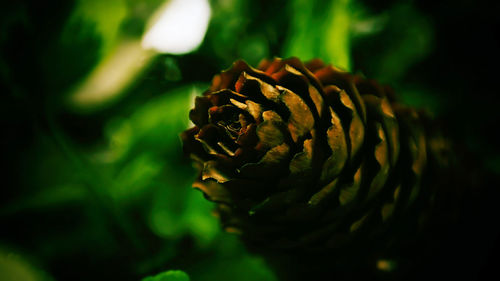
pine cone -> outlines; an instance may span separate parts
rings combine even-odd
[[[304,64],[297,58],[283,59],[276,58],[271,61],[263,60],[256,69],[238,60],[229,69],[214,77],[210,88],[195,101],[195,108],[190,111],[190,118],[195,126],[182,134],[185,152],[191,156],[200,170],[200,175],[194,186],[202,191],[208,199],[217,203],[217,213],[226,231],[239,233],[248,244],[263,248],[293,251],[326,252],[344,248],[356,241],[372,241],[403,222],[407,223],[410,214],[414,216],[410,220],[417,230],[425,222],[427,211],[432,202],[435,184],[422,184],[430,159],[435,162],[434,167],[447,166],[448,154],[444,139],[434,136],[430,139],[424,125],[426,119],[419,111],[399,104],[392,90],[372,80],[343,71],[316,59]]]

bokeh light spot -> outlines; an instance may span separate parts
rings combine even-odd
[[[210,6],[207,0],[172,0],[167,2],[164,8],[160,10],[159,15],[155,19],[154,24],[146,31],[142,41],[142,46],[146,49],[153,49],[158,52],[163,53],[178,54],[182,54],[190,52],[195,49],[201,44],[207,29],[211,12]]]

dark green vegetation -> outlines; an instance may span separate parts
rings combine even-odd
[[[235,236],[221,232],[216,218],[211,216],[212,205],[190,186],[196,175],[188,160],[183,158],[178,134],[188,127],[188,114],[194,95],[202,92],[213,76],[240,57],[255,66],[264,57],[295,55],[304,60],[316,57],[392,85],[405,103],[427,109],[448,123],[448,132],[475,155],[471,165],[498,176],[500,172],[499,137],[495,133],[500,122],[498,111],[498,43],[493,40],[497,30],[499,5],[481,1],[376,1],[335,0],[331,1],[281,0],[211,0],[212,16],[203,44],[195,51],[182,55],[157,54],[130,78],[130,83],[106,99],[87,103],[74,97],[85,78],[129,40],[139,40],[146,28],[149,17],[164,2],[159,0],[12,1],[0,4],[0,116],[2,173],[0,195],[0,279],[20,280],[19,276],[30,276],[36,280],[136,280],[172,269],[184,270],[192,280],[277,280],[271,270],[259,257],[249,254]],[[436,253],[447,279],[458,275],[470,280],[486,278],[486,273],[493,273],[493,259],[498,256],[498,192],[493,181],[490,188],[480,189],[478,200],[464,206],[468,215],[441,251]],[[166,280],[183,280],[184,276],[170,273]],[[17,278],[6,279],[13,272]]]

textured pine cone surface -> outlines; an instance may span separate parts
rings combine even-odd
[[[339,251],[357,241],[375,241],[390,230],[396,233],[395,225],[407,225],[409,218],[417,231],[424,223],[433,198],[435,184],[423,184],[428,166],[438,167],[447,166],[447,144],[442,138],[429,136],[429,130],[424,125],[427,119],[419,111],[398,103],[392,90],[372,80],[346,72],[316,59],[305,63],[296,58],[282,59],[262,60],[256,69],[238,60],[227,70],[215,76],[209,89],[197,98],[189,116],[195,126],[181,134],[186,154],[191,156],[200,172],[199,179],[192,185],[203,192],[206,198],[217,203],[216,213],[226,231],[238,233],[250,245],[275,251],[320,253]]]

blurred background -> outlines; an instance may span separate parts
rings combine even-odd
[[[259,0],[51,0],[47,1],[3,1],[0,5],[0,117],[2,166],[0,197],[0,280],[137,280],[173,269],[183,270],[192,280],[278,280],[260,257],[249,254],[235,236],[221,232],[216,218],[211,215],[212,204],[190,186],[196,174],[189,161],[182,157],[179,133],[189,126],[188,113],[194,98],[206,89],[213,76],[240,57],[255,67],[262,58],[296,56],[304,60],[319,57],[340,67],[392,85],[405,103],[426,109],[439,118],[450,121],[446,129],[476,155],[473,164],[493,175],[500,175],[498,92],[498,13],[500,6],[484,0],[474,1]],[[477,250],[465,262],[470,268],[470,280],[481,280],[494,270],[493,260],[498,256],[497,190],[484,195],[483,209],[470,219],[478,229],[480,240],[467,247]]]

